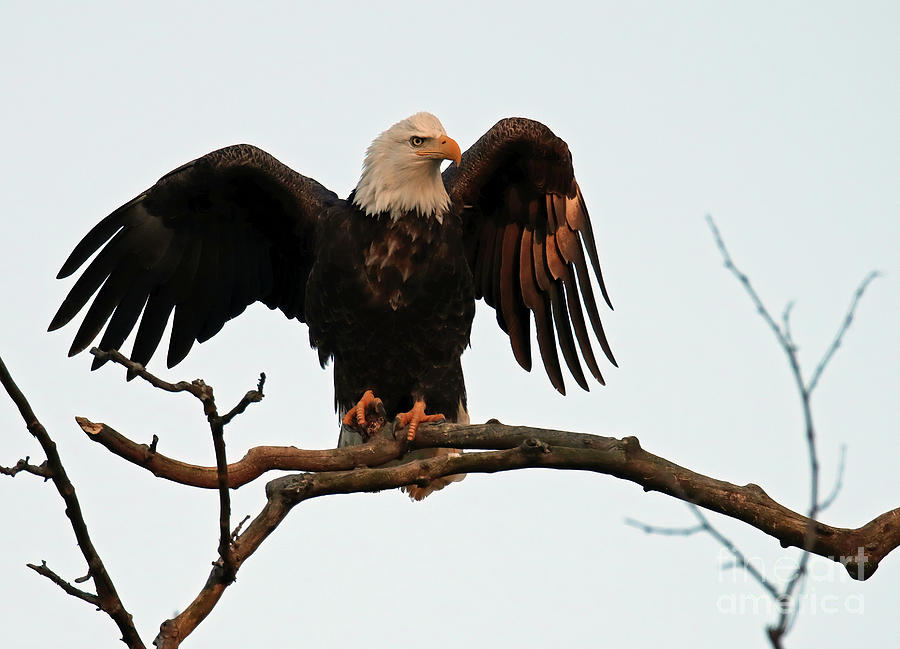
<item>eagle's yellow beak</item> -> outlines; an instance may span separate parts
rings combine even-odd
[[[461,151],[457,142],[448,136],[445,135],[441,137],[440,142],[439,151],[443,154],[444,158],[454,161],[458,167],[461,160]]]
[[[461,151],[457,142],[448,136],[442,134],[437,140],[437,147],[433,149],[418,151],[416,155],[452,160],[459,166],[461,158]]]

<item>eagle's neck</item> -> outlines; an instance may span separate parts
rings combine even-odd
[[[388,214],[395,220],[406,214],[415,213],[423,217],[434,218],[440,223],[450,206],[450,200],[443,183],[440,172],[440,161],[428,159],[396,159],[387,152],[382,153],[373,146],[368,151],[364,162],[362,175],[354,191],[353,202],[368,215]]]

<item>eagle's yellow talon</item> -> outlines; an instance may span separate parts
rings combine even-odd
[[[425,404],[424,400],[417,400],[410,411],[398,414],[397,419],[397,425],[399,429],[408,426],[407,441],[412,441],[415,439],[418,427],[420,423],[435,422],[445,421],[445,415],[439,413],[430,415],[425,413]]]
[[[380,419],[383,423],[383,406],[380,398],[375,397],[372,390],[367,390],[362,396],[357,404],[350,409],[343,418],[342,423],[347,426],[356,427],[366,435],[371,434],[370,428],[378,424],[376,421],[368,422],[366,418],[366,413],[370,406],[374,405],[376,414],[375,419]]]

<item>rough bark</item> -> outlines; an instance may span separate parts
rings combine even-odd
[[[404,440],[392,438],[390,423],[382,434],[362,445],[328,450],[305,450],[292,447],[258,447],[250,450],[243,459],[228,466],[229,486],[236,489],[267,471],[276,469],[319,473],[315,476],[303,475],[302,480],[318,479],[317,485],[328,484],[326,491],[317,486],[311,496],[387,489],[455,473],[487,473],[533,467],[582,470],[603,473],[637,483],[646,491],[657,491],[745,522],[777,539],[783,547],[796,546],[843,564],[854,579],[866,579],[874,572],[882,558],[900,544],[900,509],[892,510],[855,529],[833,527],[813,520],[776,502],[755,484],[740,486],[692,471],[642,449],[636,437],[615,438],[572,432],[502,424],[498,422],[475,425],[441,424],[423,426],[409,448],[445,447],[472,450],[507,450],[511,453],[465,453],[461,456],[412,462],[400,473],[397,468],[373,468],[398,458],[407,450]],[[94,424],[79,418],[79,423],[91,439],[119,456],[152,471],[156,476],[192,486],[213,489],[218,487],[216,467],[202,467],[179,462],[132,441],[104,424]],[[523,453],[528,444],[541,449],[541,453]]]

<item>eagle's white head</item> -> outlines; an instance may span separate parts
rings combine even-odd
[[[439,120],[429,112],[419,112],[395,124],[378,136],[367,149],[361,177],[355,189],[354,201],[368,216],[386,212],[395,219],[409,212],[441,220],[450,203],[449,197],[444,187],[440,172],[441,162],[446,159],[453,160],[459,165],[461,154],[458,144],[448,136]]]

